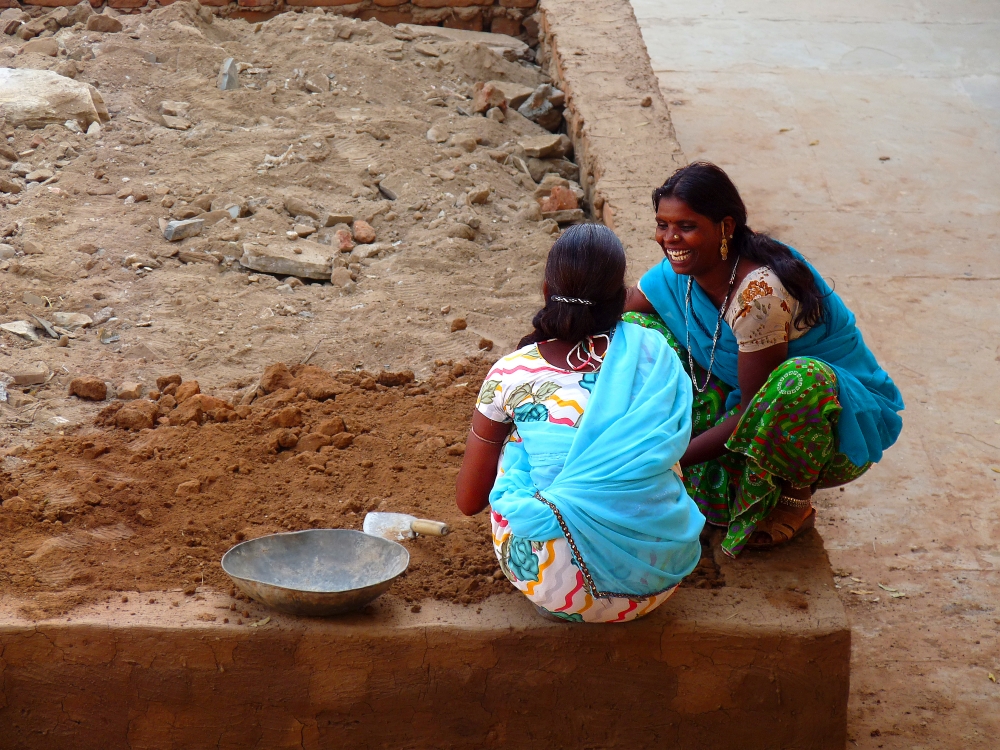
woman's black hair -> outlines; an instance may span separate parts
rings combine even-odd
[[[610,331],[620,319],[624,310],[626,291],[625,277],[626,257],[622,244],[612,230],[600,224],[581,224],[570,226],[554,244],[549,252],[545,268],[545,280],[548,292],[544,306],[533,318],[534,331],[519,342],[520,347],[554,338],[574,342],[580,341],[589,336]],[[570,302],[553,299],[555,296],[585,302]]]
[[[754,232],[747,224],[747,213],[745,205],[735,185],[722,169],[712,163],[700,161],[692,163],[675,171],[667,181],[652,193],[654,210],[658,210],[660,201],[672,197],[681,200],[693,211],[719,223],[730,216],[736,223],[729,250],[769,268],[777,275],[786,289],[799,303],[799,311],[793,323],[799,329],[811,328],[823,320],[822,294],[809,267],[791,253],[788,247],[765,234]]]

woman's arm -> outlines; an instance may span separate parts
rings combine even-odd
[[[655,309],[638,286],[627,288],[624,312],[634,312],[650,314],[655,312]]]
[[[488,506],[490,493],[496,480],[499,459],[503,445],[511,430],[511,424],[496,422],[488,418],[477,410],[473,416],[471,430],[468,437],[463,462],[456,481],[456,503],[463,514],[470,516],[478,513]]]
[[[739,352],[738,357],[738,376],[741,394],[741,403],[739,412],[712,428],[693,438],[680,462],[682,467],[696,465],[719,457],[726,451],[725,444],[735,430],[739,420],[756,394],[763,386],[774,369],[786,360],[788,355],[788,343],[782,343],[754,352]]]

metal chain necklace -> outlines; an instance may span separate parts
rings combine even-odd
[[[699,386],[695,372],[695,363],[691,354],[690,315],[693,277],[689,276],[687,287],[685,309],[686,345],[689,364],[689,373],[695,390],[699,393],[704,393],[707,389],[711,380],[712,371],[716,354],[716,349],[725,312],[728,308],[732,292],[739,260],[739,255],[735,260],[725,300],[719,310],[716,326],[712,341],[711,353],[705,383]]]

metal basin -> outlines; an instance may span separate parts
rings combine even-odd
[[[272,608],[295,615],[324,616],[340,614],[359,609],[388,590],[394,580],[407,569],[410,554],[401,544],[349,529],[315,529],[270,535],[240,543],[225,554],[221,562],[223,569],[243,592],[255,600]]]

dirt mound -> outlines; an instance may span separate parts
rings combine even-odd
[[[465,449],[464,442],[476,392],[489,364],[482,358],[469,362],[439,361],[432,379],[417,383],[412,372],[329,371],[310,365],[273,364],[243,393],[226,400],[200,392],[199,383],[173,375],[159,377],[150,398],[113,402],[97,416],[98,429],[47,439],[30,451],[7,457],[0,475],[0,585],[6,593],[35,600],[23,613],[34,618],[61,614],[80,603],[106,600],[116,592],[181,591],[193,595],[200,585],[235,592],[218,563],[225,551],[238,542],[276,532],[313,528],[360,528],[366,512],[377,510],[401,512],[448,522],[454,531],[445,538],[422,537],[405,543],[411,552],[411,566],[392,591],[410,603],[431,597],[466,604],[512,589],[499,571],[491,544],[488,513],[467,519],[454,508],[454,483]],[[725,585],[707,547],[705,557],[685,585],[714,588]]]
[[[548,79],[535,65],[511,61],[478,43],[408,34],[387,26],[321,12],[286,13],[261,24],[215,18],[196,3],[178,2],[150,13],[118,16],[123,30],[99,34],[69,25],[48,36],[63,50],[55,57],[24,53],[5,58],[11,69],[60,69],[99,91],[111,117],[89,135],[55,122],[39,130],[0,126],[7,147],[0,186],[0,323],[15,329],[0,331],[0,382],[8,383],[12,398],[0,408],[0,448],[34,441],[38,431],[67,432],[93,423],[95,404],[65,397],[71,380],[88,377],[91,398],[113,397],[126,382],[148,389],[157,375],[174,371],[229,400],[229,384],[273,361],[299,362],[312,350],[311,364],[328,368],[411,369],[426,379],[436,358],[474,357],[483,340],[507,350],[522,336],[538,304],[541,266],[559,224],[540,210],[541,170],[580,181],[579,168],[556,154],[532,158],[520,141],[553,135],[511,108],[508,117],[469,116],[473,85],[487,80],[533,90]],[[30,385],[10,384],[8,377],[43,362],[53,377]],[[131,406],[121,417],[121,425],[142,428],[154,415],[149,407]],[[240,88],[219,90],[217,78],[226,59],[234,59]],[[171,222],[194,221],[201,233],[183,238]],[[35,315],[65,330],[58,339],[36,326]],[[68,315],[90,323],[59,323]]]
[[[46,440],[27,453],[6,459],[0,478],[0,532],[0,585],[12,596],[34,596],[39,605],[27,614],[38,616],[60,613],[81,602],[107,599],[111,592],[185,589],[192,594],[201,584],[228,591],[232,585],[219,566],[220,556],[238,541],[284,530],[325,527],[360,528],[365,512],[388,509],[448,521],[454,532],[445,538],[422,538],[406,543],[413,557],[408,573],[394,586],[393,594],[413,602],[427,597],[470,603],[511,588],[500,577],[489,540],[488,515],[465,519],[454,507],[454,485],[476,389],[488,365],[442,362],[430,382],[414,383],[411,373],[328,372],[311,366],[270,366],[251,404],[206,407],[206,394],[189,393],[180,401],[165,391],[194,391],[193,381],[167,384],[158,404],[147,399],[112,404],[99,418],[108,428]],[[121,429],[121,416],[138,409],[157,411],[153,428]]]

